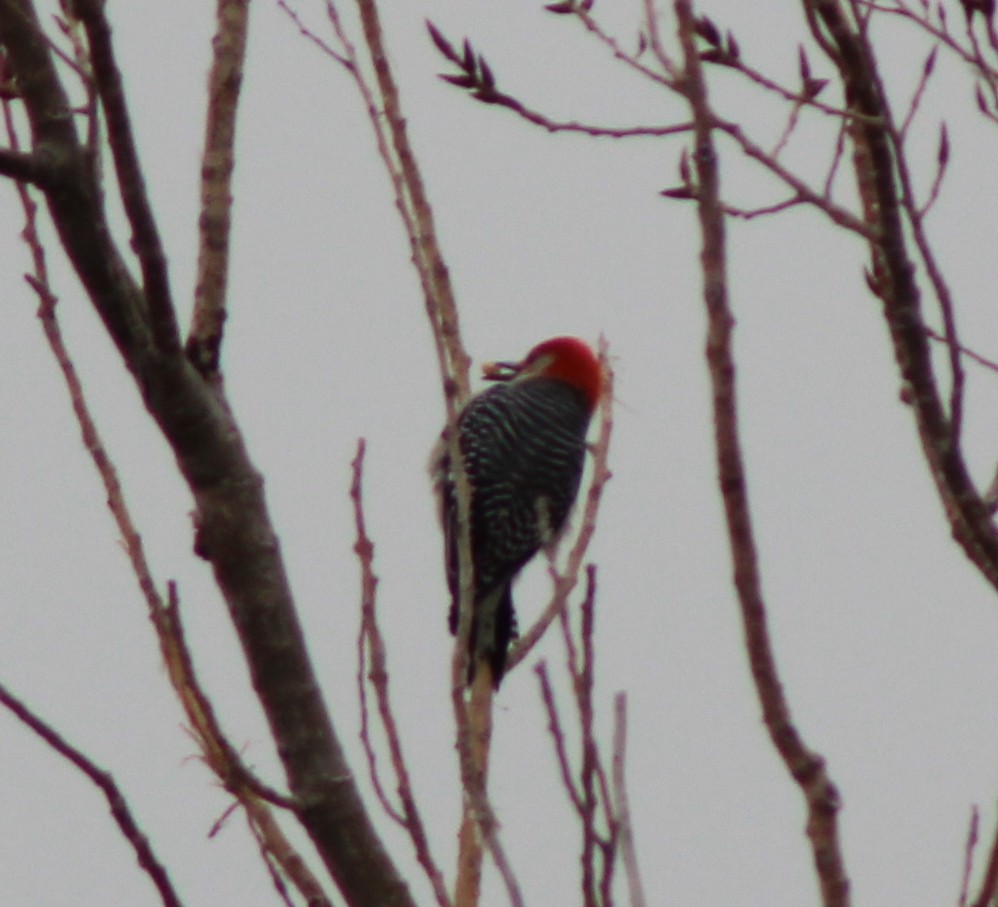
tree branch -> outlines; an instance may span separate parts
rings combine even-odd
[[[618,829],[620,851],[628,886],[631,907],[646,907],[646,901],[637,858],[626,779],[627,709],[627,693],[621,692],[615,695],[614,706],[614,723],[612,772],[615,812]]]
[[[140,262],[151,331],[159,352],[174,354],[180,347],[179,333],[169,284],[166,258],[151,207],[136,147],[121,75],[115,59],[110,26],[104,13],[104,0],[73,0],[72,9],[82,23],[86,31],[94,80],[107,123],[108,139],[114,160],[122,202],[133,232],[132,246]]]
[[[689,0],[676,0],[675,6],[685,61],[685,92],[694,117],[698,210],[703,242],[701,256],[704,279],[704,299],[708,320],[707,357],[712,387],[718,479],[725,509],[734,573],[752,675],[762,707],[764,720],[774,745],[806,799],[808,811],[807,829],[825,907],[847,907],[851,900],[838,836],[837,815],[840,797],[825,768],[824,759],[807,748],[793,722],[778,673],[769,634],[738,425],[738,407],[732,341],[734,319],[728,304],[725,229],[713,132],[717,122],[709,106],[695,35],[695,20]]]
[[[52,170],[46,166],[44,159],[35,154],[28,153],[7,149],[0,149],[0,174],[19,182],[24,182],[43,187],[51,182],[53,175]]]
[[[217,377],[225,321],[232,205],[231,184],[235,162],[234,157],[236,121],[247,41],[249,0],[218,0],[216,8],[217,29],[213,42],[213,60],[208,80],[208,102],[201,172],[201,212],[199,220],[200,237],[194,311],[185,349],[188,357],[203,375]]]
[[[354,511],[356,540],[354,548],[361,566],[361,627],[358,642],[358,689],[361,708],[361,739],[367,756],[372,783],[386,813],[406,830],[414,847],[417,859],[430,882],[440,907],[450,907],[451,903],[442,874],[431,853],[428,836],[418,807],[402,745],[401,737],[390,700],[386,648],[377,619],[376,594],[378,579],[373,570],[374,544],[367,532],[363,501],[363,469],[366,443],[360,438],[353,463],[350,495]],[[377,768],[374,749],[370,738],[366,686],[369,681],[374,690],[383,731],[387,740],[402,808],[401,813],[391,804],[384,791]]]
[[[857,180],[867,220],[874,232],[870,243],[874,283],[881,298],[906,396],[911,402],[925,456],[954,534],[968,556],[994,588],[998,589],[998,536],[985,503],[972,480],[951,420],[947,415],[938,389],[915,276],[915,267],[908,254],[898,182],[900,178],[889,129],[891,120],[872,54],[865,37],[836,0],[802,0],[813,29],[820,29],[831,49],[831,58],[838,68],[848,102],[865,116],[852,129]],[[955,338],[948,323],[947,338],[951,344],[951,358],[956,357]]]
[[[162,903],[167,907],[182,907],[179,897],[173,887],[166,869],[158,860],[146,836],[138,826],[125,799],[111,774],[101,768],[68,742],[53,728],[36,715],[4,686],[0,684],[0,703],[33,731],[50,747],[70,762],[90,779],[103,792],[115,821],[135,852],[139,864],[148,875],[159,892]]]
[[[350,904],[374,907],[411,907],[412,897],[372,826],[326,708],[310,661],[265,497],[262,478],[252,463],[239,428],[220,389],[211,387],[164,335],[171,332],[166,311],[154,319],[160,344],[153,337],[145,295],[129,274],[110,236],[101,196],[76,135],[70,108],[30,0],[0,0],[0,42],[7,50],[31,121],[35,151],[43,145],[59,164],[59,180],[45,195],[65,250],[135,378],[146,405],[169,442],[196,504],[197,550],[209,559],[242,644],[252,681],[286,771],[297,815]],[[157,285],[155,250],[146,256],[150,288]],[[104,36],[97,21],[91,41],[95,59]]]

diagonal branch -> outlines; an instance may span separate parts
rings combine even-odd
[[[449,272],[441,252],[431,207],[408,135],[406,123],[402,113],[399,93],[384,44],[376,0],[356,0],[366,45],[370,55],[380,100],[379,109],[388,125],[383,140],[390,151],[391,168],[397,168],[398,178],[396,185],[397,200],[406,220],[413,257],[423,285],[435,338],[443,349],[446,365],[443,371],[445,397],[450,421],[469,395],[469,359],[461,342],[459,318]],[[377,127],[377,114],[373,121]]]
[[[75,0],[72,7],[86,31],[94,80],[107,123],[108,137],[115,165],[123,205],[133,232],[132,244],[140,263],[151,331],[158,349],[163,353],[174,354],[180,347],[179,333],[169,284],[166,257],[152,211],[137,151],[121,75],[115,59],[110,25],[106,17],[102,0]]]
[[[948,416],[939,390],[922,310],[914,263],[909,255],[904,220],[904,170],[898,166],[896,141],[892,138],[890,113],[868,41],[838,0],[802,0],[812,29],[820,29],[852,105],[863,115],[851,131],[857,182],[867,221],[874,231],[870,246],[874,285],[884,305],[884,312],[906,395],[911,401],[923,451],[955,537],[970,559],[993,587],[998,588],[998,532],[991,521],[987,506],[973,481],[961,448],[958,432],[959,392],[958,342],[944,285],[935,283],[946,323],[946,335],[954,368],[953,412]]]
[[[51,49],[30,0],[0,0],[0,42],[6,49],[6,62],[16,79],[31,124],[33,152],[52,173],[45,185],[46,198],[61,241],[105,326],[130,368],[134,369],[152,346],[142,297],[113,241],[101,201],[101,190],[95,183],[75,129],[72,109],[51,57]]]
[[[111,511],[156,632],[168,676],[181,704],[205,763],[242,805],[269,867],[274,861],[311,904],[329,904],[321,886],[299,853],[288,843],[267,803],[293,809],[294,803],[265,785],[250,772],[221,729],[210,700],[199,683],[184,636],[175,583],[168,583],[168,605],[157,590],[141,539],[130,514],[116,470],[98,432],[75,367],[66,348],[56,314],[56,298],[50,287],[45,251],[37,229],[37,207],[25,185],[17,187],[25,217],[25,227],[22,233],[31,253],[34,273],[25,276],[41,301],[38,312],[46,338],[64,378],[83,441],[100,475]],[[17,149],[20,143],[8,100],[2,100],[4,122],[11,147]]]
[[[58,168],[57,183],[45,193],[62,244],[89,296],[133,374],[144,402],[171,446],[194,500],[198,552],[209,560],[242,645],[253,686],[265,714],[285,771],[298,816],[347,901],[367,907],[412,907],[413,898],[373,826],[325,704],[305,642],[260,475],[250,457],[241,432],[220,389],[207,384],[177,348],[173,356],[164,349],[164,320],[155,318],[158,336],[153,338],[145,292],[134,283],[111,237],[100,188],[95,184],[73,125],[72,113],[31,0],[0,0],[0,43],[6,48],[30,118],[35,150],[44,147]],[[98,22],[91,46],[96,58],[101,35]],[[92,14],[94,0],[84,3]]]
[[[139,864],[150,877],[159,892],[162,903],[167,907],[182,907],[179,897],[173,887],[166,869],[157,859],[148,839],[136,822],[126,801],[111,774],[102,769],[79,750],[66,741],[57,731],[45,722],[7,689],[0,684],[0,703],[39,736],[50,747],[70,762],[90,779],[103,793],[108,802],[112,816],[135,852]]]

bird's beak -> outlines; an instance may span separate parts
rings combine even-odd
[[[482,369],[483,379],[493,381],[508,381],[514,378],[522,369],[524,363],[518,362],[510,362],[503,361],[499,362],[488,362],[483,364]]]

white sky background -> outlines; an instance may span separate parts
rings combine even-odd
[[[629,783],[640,859],[650,904],[800,905],[818,902],[801,801],[765,735],[743,653],[713,465],[695,210],[655,194],[675,182],[681,139],[612,141],[547,135],[500,109],[482,107],[434,77],[445,68],[422,28],[429,17],[454,41],[470,35],[506,90],[555,117],[621,125],[678,122],[686,111],[621,69],[568,18],[542,13],[540,4],[439,0],[383,6],[387,39],[460,303],[465,338],[476,361],[515,357],[554,333],[609,337],[619,376],[613,473],[593,554],[599,562],[597,719],[608,747],[613,692],[626,689],[630,703]],[[983,836],[991,837],[998,786],[998,601],[952,541],[924,464],[878,310],[862,281],[863,248],[809,211],[729,227],[744,438],[774,644],[796,721],[809,744],[825,755],[843,797],[842,838],[857,905],[954,905],[971,803],[981,804]],[[362,108],[346,75],[304,41],[271,1],[256,4],[239,134],[231,302],[224,358],[228,390],[266,484],[313,655],[340,733],[361,776],[354,677],[359,595],[347,491],[356,438],[368,438],[367,499],[396,704],[435,852],[451,874],[458,814],[441,547],[425,465],[444,417],[435,358],[406,244]],[[0,476],[0,678],[116,777],[188,905],[273,905],[277,898],[238,816],[210,841],[206,833],[227,805],[182,728],[149,624],[20,275],[28,268],[13,190],[1,189]],[[233,740],[273,784],[283,784],[224,609],[205,564],[191,555],[190,498],[76,280],[59,265],[60,316],[161,583],[176,578],[197,666]],[[14,905],[134,905],[159,903],[93,786],[7,714],[0,715],[0,903]],[[205,76],[213,24],[208,3],[116,3],[109,5],[145,168],[185,322],[192,294]],[[995,131],[976,122],[969,78],[942,56],[917,131],[918,186],[927,186],[941,115],[950,123],[953,168],[930,228],[956,296],[964,339],[985,355],[998,356],[994,300]],[[576,904],[578,832],[559,786],[532,670],[536,655],[507,679],[498,699],[492,789],[513,863],[530,904]],[[793,84],[804,27],[796,3],[763,5],[714,0],[699,9],[734,31],[746,60]],[[967,450],[979,483],[988,483],[998,452],[998,376],[968,366]],[[783,126],[780,111],[727,72],[710,71],[714,96],[770,146]],[[913,31],[896,24],[883,59],[899,111],[913,87],[926,52]],[[769,203],[786,195],[732,154],[724,156],[723,188],[732,203]],[[797,134],[787,158],[819,180],[829,155],[828,123]],[[595,9],[628,45],[636,36],[638,5],[601,2]],[[431,901],[405,839],[380,822],[421,903]],[[523,624],[545,601],[545,577],[537,570],[517,587]],[[300,13],[325,33],[320,3],[301,3]],[[492,879],[486,904],[505,903]],[[541,653],[559,662],[554,636]],[[831,75],[813,54],[815,76]]]

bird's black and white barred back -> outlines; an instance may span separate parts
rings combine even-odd
[[[573,338],[557,338],[535,348],[522,363],[494,368],[490,378],[505,381],[473,398],[458,418],[459,445],[470,488],[471,559],[473,568],[473,611],[469,649],[469,684],[481,659],[490,663],[494,684],[498,686],[504,671],[509,644],[515,633],[511,585],[517,573],[541,548],[555,539],[563,528],[577,494],[584,467],[587,429],[602,385],[602,369],[588,346]],[[457,499],[448,449],[442,445],[436,469],[445,537],[447,578],[451,595],[450,630],[457,632],[460,579]],[[577,357],[567,368],[562,356]]]

